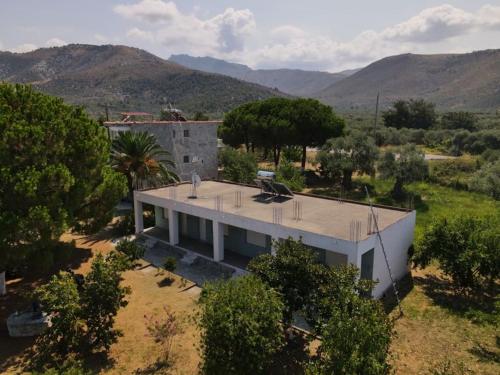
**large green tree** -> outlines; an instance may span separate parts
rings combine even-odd
[[[108,223],[112,216],[112,211],[118,202],[126,193],[126,180],[109,167],[109,141],[104,129],[88,117],[82,108],[65,105],[62,100],[39,93],[28,86],[20,85],[0,84],[0,272],[17,265],[29,268],[35,262],[30,260],[34,256],[50,259],[52,246],[64,231],[70,229],[87,232],[96,231]]]
[[[458,215],[445,218],[436,218],[431,225],[427,227],[422,238],[417,244],[417,250],[414,256],[413,261],[416,266],[426,267],[434,260],[439,261],[439,266],[446,275],[450,276],[456,285],[461,288],[476,287],[485,283],[491,286],[500,276],[500,214],[495,216],[481,217]]]
[[[393,127],[398,129],[403,128],[428,129],[435,125],[437,117],[434,104],[421,99],[414,100],[413,98],[409,100],[399,100],[393,103],[392,108],[391,108],[382,114],[385,126],[389,127]]]
[[[395,182],[392,191],[393,196],[396,198],[402,198],[404,195],[404,185],[416,181],[425,179],[429,173],[428,164],[424,157],[424,153],[420,151],[413,145],[408,145],[401,148],[398,154],[387,152],[382,156],[378,166],[378,170],[383,178],[394,178]]]
[[[319,276],[324,272],[324,265],[319,264],[317,255],[300,241],[293,240],[292,238],[273,243],[273,247],[276,255],[264,254],[252,259],[247,268],[255,274],[282,295],[285,302],[283,314],[285,323],[291,324],[294,313],[301,310],[305,309],[309,301],[313,291],[318,287],[321,280]]]
[[[202,373],[209,375],[230,374],[252,375],[265,373],[275,353],[280,350],[284,337],[281,324],[283,304],[278,294],[259,279],[251,274],[239,278],[211,283],[205,286],[200,298],[200,305],[201,309],[198,322],[201,333]]]
[[[173,170],[175,166],[174,162],[170,159],[170,154],[161,147],[157,142],[155,136],[146,132],[120,132],[116,138],[112,141],[112,150],[111,163],[114,169],[126,176],[129,193],[129,197],[132,198],[133,191],[140,188],[155,186],[159,184],[178,181],[179,179]]]
[[[344,127],[344,120],[336,115],[333,111],[331,107],[321,103],[317,100],[300,98],[292,101],[291,120],[295,136],[294,144],[301,146],[302,150],[301,165],[303,171],[305,168],[307,152],[307,147],[317,147],[324,144],[325,140],[340,136]]]
[[[235,147],[245,143],[247,150],[259,147],[272,151],[275,167],[279,164],[282,149],[286,146],[296,145],[302,148],[301,164],[305,169],[307,147],[316,147],[322,145],[327,139],[338,136],[343,132],[344,121],[336,115],[331,108],[313,99],[270,98],[266,100],[246,104],[230,112],[225,116],[223,124],[219,132],[224,142]]]
[[[324,147],[317,155],[317,161],[320,165],[320,169],[321,173],[333,179],[340,174],[342,175],[342,186],[346,189],[351,189],[352,185],[352,176],[354,172],[361,174],[371,174],[375,171],[375,166],[378,156],[378,149],[373,138],[367,136],[358,131],[353,131],[347,136],[328,140]]]

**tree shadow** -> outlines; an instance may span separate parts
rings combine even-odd
[[[20,270],[16,278],[7,277],[7,295],[0,297],[0,335],[0,372],[6,372],[9,367],[16,366],[23,368],[28,365],[31,356],[31,352],[35,339],[34,337],[16,338],[10,337],[5,323],[9,315],[17,311],[22,311],[30,308],[33,300],[33,291],[38,287],[46,283],[52,276],[62,270],[70,269],[76,269],[91,258],[93,252],[89,249],[76,247],[73,243],[63,242],[55,243],[54,252],[54,262],[48,270],[27,272],[26,270]]]
[[[498,299],[498,285],[495,285],[490,291],[482,290],[470,290],[466,293],[457,289],[455,285],[450,280],[434,275],[428,274],[423,277],[419,276],[414,277],[415,285],[419,285],[427,297],[428,297],[437,305],[448,310],[452,314],[468,319],[477,324],[497,324],[499,311],[495,303]]]
[[[172,285],[175,280],[174,278],[170,276],[167,276],[161,280],[157,282],[158,287],[162,288],[163,287],[167,287]]]
[[[405,276],[396,282],[396,286],[398,293],[399,298],[401,302],[409,293],[410,293],[414,286],[414,282],[410,271]],[[385,291],[380,299],[383,305],[385,312],[389,314],[397,308],[397,299],[392,286]]]
[[[303,333],[295,333],[294,337],[288,340],[283,348],[275,354],[271,365],[267,372],[269,375],[287,375],[304,374],[304,365],[309,359],[308,352],[309,342]]]
[[[473,348],[469,349],[469,352],[474,355],[482,362],[492,362],[500,364],[500,352],[492,350],[486,347],[480,343],[476,343]],[[496,338],[497,344],[497,348],[500,348],[499,342],[500,340],[500,336],[497,335]]]

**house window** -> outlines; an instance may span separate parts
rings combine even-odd
[[[184,133],[184,137],[189,137],[190,135],[189,134],[189,130],[184,130],[183,135]]]
[[[173,130],[173,138],[177,137],[176,136],[176,132],[177,131]]]
[[[248,230],[246,232],[246,241],[249,245],[250,244],[264,248],[266,247],[266,235],[264,234]]]
[[[223,224],[224,234],[224,236],[228,236],[229,234],[229,225],[225,224]]]
[[[183,162],[185,163],[189,163],[190,162],[189,157],[189,155],[185,155],[183,158]]]

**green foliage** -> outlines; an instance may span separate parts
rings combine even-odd
[[[65,105],[62,100],[35,92],[30,86],[0,84],[0,269],[9,264],[12,268],[19,264],[32,264],[30,257],[41,250],[47,256],[53,244],[64,231],[71,228],[81,232],[95,232],[111,220],[114,207],[126,192],[125,180],[107,166],[109,155],[109,142],[103,128],[96,122],[90,119],[81,108]]]
[[[425,230],[421,239],[418,244],[413,260],[415,266],[426,267],[434,260],[439,261],[439,266],[445,274],[451,277],[456,286],[463,288],[468,288],[483,285],[487,282],[491,285],[500,275],[500,217],[498,213],[493,216],[481,217],[469,215],[459,215],[452,217],[435,219]]]
[[[392,335],[392,324],[378,301],[363,298],[353,293],[350,298],[340,301],[334,301],[331,305],[331,318],[321,331],[322,340],[318,350],[317,358],[313,361],[313,374],[388,374],[390,369],[387,359]]]
[[[424,129],[428,129],[434,126],[436,122],[435,104],[422,100],[412,100],[399,100],[393,103],[393,108],[384,112],[383,117],[385,126],[399,129],[403,128]]]
[[[114,170],[123,174],[126,178],[129,191],[129,196],[132,197],[133,191],[140,188],[156,186],[166,183],[178,181],[179,179],[173,170],[175,166],[174,162],[170,159],[170,154],[164,150],[157,144],[155,136],[146,132],[132,132],[128,131],[119,133],[112,143],[111,163]]]
[[[62,272],[58,275],[53,276],[49,282],[36,290],[36,295],[42,307],[44,312],[51,316],[51,324],[37,340],[35,344],[36,355],[35,358],[35,366],[45,365],[51,362],[58,363],[62,363],[70,353],[78,353],[84,344],[85,324],[81,317],[83,308],[77,286],[72,275],[68,273]]]
[[[198,320],[198,325],[201,331],[202,372],[206,374],[239,374],[243,375],[264,374],[274,355],[282,347],[284,334],[279,322],[282,318],[283,305],[277,293],[256,277],[250,275],[226,281],[220,281],[206,285],[200,298],[201,313]]]
[[[219,152],[219,163],[223,168],[223,178],[232,181],[242,183],[252,183],[257,174],[257,162],[251,153],[243,153],[231,148],[227,148]]]
[[[92,375],[93,372],[84,368],[82,362],[77,360],[71,359],[66,359],[63,364],[54,368],[49,368],[42,372],[35,371],[31,374],[36,375]]]
[[[305,178],[301,171],[297,168],[289,161],[285,160],[285,161],[281,163],[276,172],[276,180],[287,185],[292,191],[298,192],[302,191],[305,187]]]
[[[80,357],[88,353],[108,350],[121,334],[119,330],[113,328],[115,316],[120,308],[126,305],[125,297],[130,291],[127,287],[120,287],[121,273],[124,269],[122,256],[112,252],[108,258],[98,254],[92,263],[91,270],[85,278],[82,286],[78,287],[73,276],[68,273],[63,272],[53,277],[48,283],[37,289],[35,293],[41,304],[43,311],[51,316],[51,324],[36,341],[34,363],[35,367],[40,368],[53,365],[62,365],[69,356]]]
[[[272,243],[277,255],[264,254],[252,259],[248,266],[248,270],[256,275],[270,286],[281,294],[285,303],[283,313],[283,319],[287,324],[291,324],[293,312],[305,309],[312,292],[318,287],[318,277],[322,272],[324,266],[318,263],[317,255],[309,249],[300,241],[296,241],[290,238],[283,241]]]
[[[471,175],[478,169],[478,163],[475,159],[461,157],[456,159],[434,160],[429,163],[430,171],[430,180],[438,183],[444,186],[448,186],[460,189],[468,189],[469,185],[469,180],[471,180]]]
[[[126,239],[117,242],[116,249],[124,254],[132,261],[138,260],[143,257],[146,249],[135,241]]]
[[[121,274],[120,263],[117,264],[116,258],[110,258],[106,259],[99,253],[92,263],[91,270],[85,278],[85,282],[81,297],[81,301],[84,307],[82,311],[82,317],[86,323],[86,341],[91,351],[99,351],[103,350],[107,352],[110,348],[111,344],[115,343],[121,334],[119,330],[113,328],[115,317],[119,309],[127,305],[125,298],[130,292],[129,288],[120,286]]]
[[[375,169],[375,163],[378,157],[378,150],[373,139],[358,131],[354,131],[344,137],[329,140],[317,155],[316,160],[320,165],[319,169],[321,174],[333,180],[342,177],[342,186],[348,190],[352,188],[352,176],[354,172],[361,174],[373,174]]]
[[[170,256],[165,259],[163,266],[164,267],[166,271],[173,272],[175,271],[177,265],[177,261],[175,257],[172,257]]]
[[[404,196],[404,185],[416,181],[422,180],[427,177],[429,172],[428,168],[428,164],[424,157],[424,153],[420,151],[413,145],[409,145],[400,149],[398,158],[393,152],[386,152],[383,156],[379,163],[378,168],[382,178],[394,178],[395,182],[392,193],[395,198],[400,198]]]
[[[306,146],[321,146],[326,139],[341,135],[344,125],[343,120],[336,116],[331,108],[313,99],[302,99],[273,98],[265,100],[246,104],[230,112],[225,116],[223,124],[220,129],[220,135],[224,142],[235,147],[244,144],[248,150],[257,147],[273,151],[273,159],[276,167],[279,163],[281,152],[286,146],[299,146],[302,150],[301,160],[303,169],[306,161]]]
[[[470,186],[471,190],[481,192],[490,196],[497,200],[500,200],[500,159],[493,162],[483,165],[480,170],[473,175],[471,179]]]
[[[293,146],[288,146],[284,147],[282,152],[282,156],[285,161],[293,162],[297,162],[301,161],[302,155],[302,151],[300,146],[295,146],[291,145]]]
[[[464,129],[469,131],[473,131],[477,129],[476,126],[476,118],[474,114],[470,112],[461,111],[457,112],[448,112],[443,115],[440,122],[440,126],[445,129]]]
[[[450,151],[455,155],[459,155],[465,152],[477,155],[489,150],[500,150],[500,129],[496,129],[484,130],[476,132],[471,132],[464,130],[455,133],[451,141]]]

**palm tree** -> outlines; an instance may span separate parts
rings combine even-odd
[[[147,132],[127,132],[119,132],[119,135],[112,142],[111,164],[114,169],[124,174],[127,180],[129,192],[129,196],[133,197],[133,190],[146,187],[157,186],[161,184],[179,181],[179,178],[173,170],[176,166],[171,159],[170,153],[162,149],[160,145],[156,143],[155,137]]]

